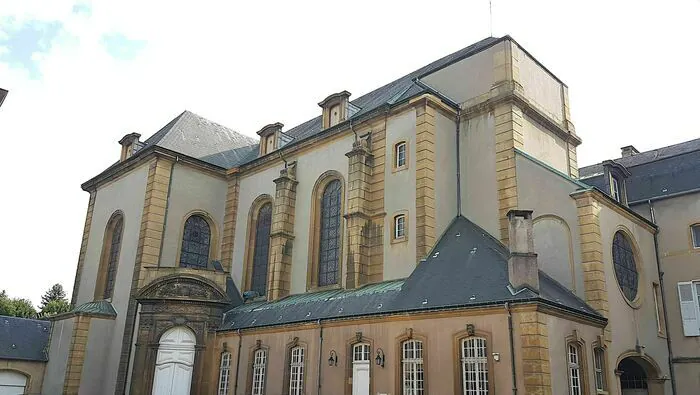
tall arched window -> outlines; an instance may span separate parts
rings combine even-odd
[[[218,391],[218,395],[228,395],[229,389],[230,376],[231,356],[231,352],[225,352],[221,354]]]
[[[424,383],[425,379],[424,375],[423,342],[419,340],[407,340],[402,343],[401,348],[402,352],[401,357],[402,395],[424,395]]]
[[[341,181],[337,179],[327,183],[322,195],[320,210],[320,226],[319,249],[318,274],[318,285],[323,286],[336,284],[339,282],[340,260],[341,226],[341,202],[342,188]]]
[[[272,203],[265,203],[258,211],[256,224],[253,263],[251,285],[251,290],[256,292],[263,297],[266,293],[269,253],[270,234],[272,215]]]
[[[478,337],[470,337],[461,340],[461,364],[463,391],[463,395],[488,395],[488,360],[486,350],[486,339]]]
[[[208,222],[202,215],[192,215],[186,221],[184,227],[180,257],[180,267],[207,268],[209,261],[209,257],[211,238],[211,230]]]
[[[121,246],[123,227],[123,216],[120,211],[112,215],[108,222],[103,240],[103,247],[98,274],[97,285],[95,291],[95,299],[108,299],[112,297],[114,288]]]
[[[584,389],[582,371],[586,371],[582,369],[581,360],[582,362],[581,353],[581,347],[576,343],[569,343],[567,347],[568,378],[569,380],[569,395],[583,395]]]

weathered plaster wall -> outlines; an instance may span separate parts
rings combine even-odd
[[[568,174],[569,167],[567,155],[567,147],[565,142],[543,126],[531,118],[525,115],[523,118],[523,123],[524,151],[527,153],[562,172]]]
[[[518,45],[513,45],[513,57],[519,59],[519,69],[520,81],[522,85],[525,96],[537,107],[559,123],[563,121],[562,84],[546,71],[532,58],[523,51]]]
[[[45,374],[41,393],[47,395],[59,394],[63,392],[64,382],[74,325],[75,318],[70,318],[53,322],[48,355],[49,359]]]
[[[436,127],[435,180],[436,218],[436,237],[440,236],[457,215],[457,168],[456,135],[456,124],[454,118],[450,119],[441,112],[437,112],[436,119],[437,123]]]

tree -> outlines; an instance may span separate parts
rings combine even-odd
[[[41,304],[39,307],[42,312],[51,301],[62,300],[66,301],[66,294],[61,284],[56,283],[41,297]]]
[[[36,318],[37,313],[30,300],[18,298],[13,298],[15,299],[10,300],[14,307],[14,312],[13,316],[17,317],[26,318]]]
[[[0,315],[9,316],[14,316],[15,311],[14,304],[9,298],[5,290],[0,291]]]
[[[70,311],[70,305],[68,301],[64,299],[60,300],[52,300],[47,303],[41,311],[39,315],[42,318],[44,318],[63,313]]]

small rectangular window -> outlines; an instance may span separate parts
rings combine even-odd
[[[397,169],[406,166],[406,143],[404,142],[400,142],[395,145],[395,166]]]
[[[602,392],[606,391],[605,370],[605,359],[604,350],[599,347],[594,348],[594,365],[596,384],[596,389],[598,392]]]
[[[610,177],[611,185],[611,195],[617,202],[621,202],[621,198],[620,194],[619,183],[617,179],[613,176]]]
[[[693,248],[700,248],[700,224],[693,224],[695,225],[691,225],[691,231],[693,244]]]
[[[405,223],[406,219],[405,215],[402,214],[400,215],[395,216],[394,221],[394,239],[401,239],[405,237]]]
[[[304,368],[304,349],[301,347],[296,347],[291,350],[290,369],[289,395],[302,395],[304,390],[303,388]]]

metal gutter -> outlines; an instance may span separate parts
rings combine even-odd
[[[233,394],[237,394],[237,391],[239,379],[240,357],[241,353],[242,341],[241,330],[239,329],[238,328],[237,332],[239,339],[237,355],[236,372],[234,387]]]
[[[509,343],[512,375],[512,389],[513,395],[517,395],[517,384],[516,365],[515,360],[514,337],[514,333],[512,316],[509,304],[506,301],[505,308],[508,314]]]
[[[700,188],[695,188],[688,190],[674,193],[666,195],[658,196],[645,199],[642,199],[631,202],[628,202],[628,205],[635,205],[662,200],[675,197],[683,196],[689,194],[696,193],[700,193]]]

